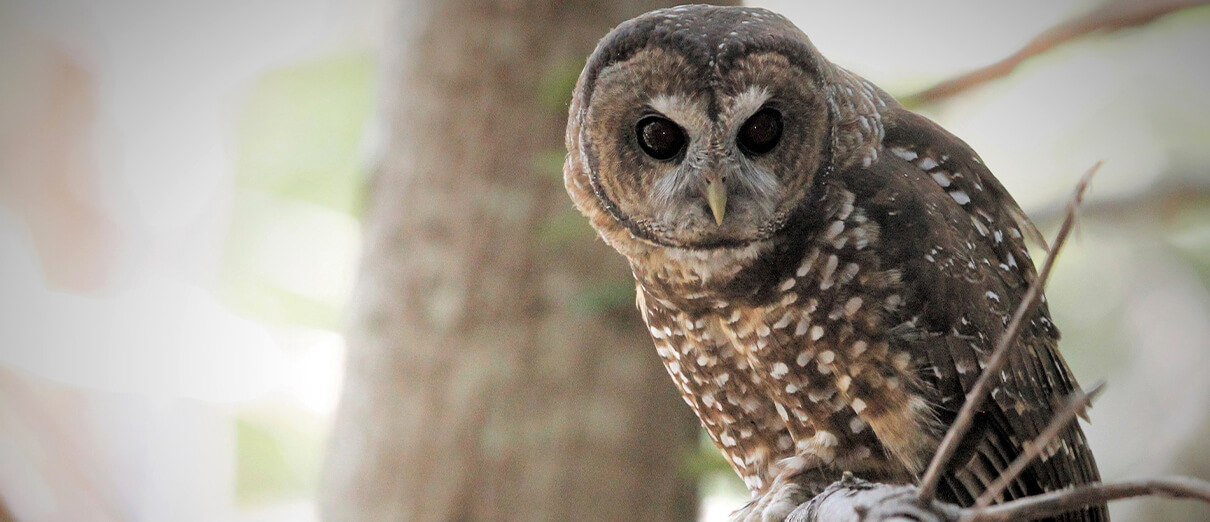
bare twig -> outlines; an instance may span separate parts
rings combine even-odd
[[[975,384],[967,394],[963,405],[953,423],[942,440],[920,483],[919,501],[921,505],[928,505],[933,501],[943,470],[957,449],[960,442],[969,430],[976,412],[982,405],[1007,359],[1008,350],[1014,345],[1026,317],[1037,305],[1056,258],[1073,226],[1077,210],[1082,200],[1091,178],[1100,167],[1100,161],[1086,172],[1079,182],[1069,203],[1066,217],[1059,230],[1051,250],[1048,254],[1034,282],[1029,288],[1013,315],[1006,329],[1000,337],[991,357]]]
[[[1119,195],[1106,195],[1081,206],[1081,219],[1087,221],[1091,216],[1112,223],[1138,218],[1159,219],[1162,223],[1167,224],[1184,209],[1201,205],[1210,205],[1210,177],[1201,173],[1188,176],[1173,173],[1163,175],[1171,178],[1162,181],[1147,190]],[[1048,228],[1061,220],[1065,211],[1065,202],[1058,202],[1032,209],[1029,213],[1032,220],[1042,228]]]
[[[1109,484],[1087,484],[1068,489],[1028,497],[988,507],[963,509],[959,521],[964,522],[992,522],[1016,520],[1030,520],[1064,513],[1113,500],[1149,495],[1155,495],[1176,498],[1198,499],[1210,503],[1210,482],[1188,477],[1164,477],[1132,480]]]
[[[1055,414],[1048,425],[1038,437],[1023,446],[1023,451],[988,487],[976,500],[975,506],[980,508],[990,506],[1003,491],[1070,423],[1085,410],[1093,398],[1103,390],[1105,382],[1101,382],[1086,392],[1078,390],[1074,391],[1061,411]]]
[[[1141,2],[1122,1],[1114,2],[1076,18],[1071,19],[1050,28],[1037,36],[1015,53],[997,62],[944,81],[900,100],[905,106],[912,107],[932,103],[1008,75],[1023,62],[1069,41],[1098,31],[1107,32],[1145,24],[1170,13],[1207,4],[1209,0],[1177,0],[1165,2]]]

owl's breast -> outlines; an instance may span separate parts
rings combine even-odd
[[[742,476],[761,482],[771,464],[790,456],[806,457],[811,465],[828,472],[819,478],[826,485],[838,471],[865,471],[866,476],[904,482],[917,470],[931,443],[926,402],[919,394],[913,356],[898,339],[905,321],[900,270],[884,267],[873,246],[881,232],[845,189],[835,189],[835,199],[822,206],[827,218],[815,231],[769,248],[740,264],[716,285],[699,283],[691,297],[698,299],[698,307],[685,307],[684,295],[665,298],[648,290],[658,285],[640,280],[641,305],[661,355],[685,397]]]

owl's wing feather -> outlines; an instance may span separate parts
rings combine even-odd
[[[990,351],[1036,275],[1024,239],[1037,233],[1020,208],[968,145],[927,119],[896,107],[889,115],[884,147],[878,161],[866,169],[845,174],[863,206],[883,228],[882,258],[903,268],[906,298],[919,303],[919,326],[928,333],[914,336],[915,349],[926,353],[931,367],[925,368],[923,378],[933,386],[935,411],[945,426],[950,423],[990,355]],[[985,410],[978,416],[967,446],[944,482],[950,500],[969,503],[1020,453],[1023,444],[1037,436],[1046,426],[1060,402],[1078,386],[1057,349],[1058,335],[1043,301],[1026,324]],[[1099,473],[1078,424],[1065,430],[1062,440],[1022,474],[1005,494],[1009,499],[1099,480]],[[1066,515],[1057,520],[1105,520],[1103,508]]]

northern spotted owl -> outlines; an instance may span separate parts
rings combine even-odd
[[[969,145],[926,118],[909,111],[873,84],[823,58],[802,32],[782,16],[760,9],[688,6],[652,12],[621,24],[599,43],[580,76],[570,109],[564,182],[575,204],[604,240],[628,259],[637,283],[637,303],[668,373],[715,443],[753,493],[754,501],[736,513],[738,519],[776,519],[848,471],[870,481],[911,484],[920,476],[1035,274],[1024,239],[1037,231]],[[1076,383],[1056,347],[1059,336],[1043,301],[1027,323],[992,394],[939,487],[940,498],[968,506],[1041,430]],[[1098,470],[1079,426],[1075,424],[1010,486],[1004,498],[1016,498],[1099,480]],[[1067,514],[1059,520],[1106,520],[1104,506]]]

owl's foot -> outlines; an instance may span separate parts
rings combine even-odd
[[[773,468],[779,470],[771,485],[759,496],[731,514],[729,522],[783,522],[791,512],[801,504],[811,499],[814,493],[796,479],[802,477],[802,473],[808,466],[807,460],[801,457],[791,457],[774,464]]]
[[[765,493],[731,514],[729,518],[729,522],[783,522],[790,513],[802,503],[810,499],[811,495],[800,485],[792,483],[775,484]]]

